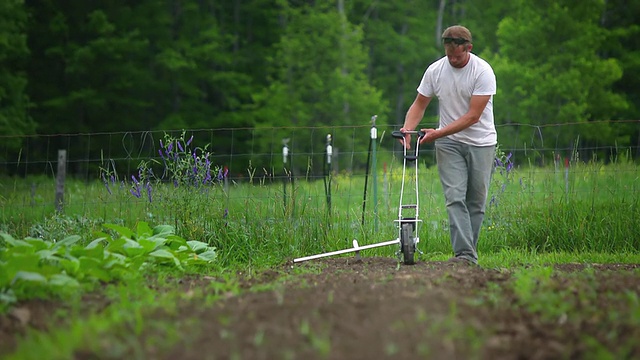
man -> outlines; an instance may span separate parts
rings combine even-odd
[[[425,110],[434,96],[439,100],[439,125],[437,129],[421,129],[425,134],[420,143],[435,142],[436,157],[439,174],[445,197],[449,220],[451,241],[455,256],[449,261],[477,264],[478,259],[477,248],[479,234],[483,220],[495,155],[497,136],[494,124],[492,97],[496,92],[496,79],[492,68],[487,62],[472,53],[472,36],[469,30],[462,26],[451,26],[444,31],[442,37],[446,56],[435,62],[428,67],[417,90],[418,94],[407,112],[402,132],[416,129],[424,115]],[[409,149],[411,141],[409,134],[405,134],[404,145]]]

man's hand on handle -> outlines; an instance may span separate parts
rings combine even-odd
[[[421,134],[419,136],[419,144],[423,144],[426,142],[431,142],[436,139],[435,135],[436,129],[428,129],[420,129]],[[404,145],[407,149],[411,149],[411,134],[408,130],[403,127],[399,131],[404,134],[404,138],[399,140],[400,143]]]

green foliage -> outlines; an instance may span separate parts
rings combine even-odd
[[[520,269],[515,272],[513,276],[513,290],[520,304],[525,307],[529,311],[535,313],[542,313],[545,319],[553,321],[566,314],[571,308],[573,304],[567,302],[565,298],[567,294],[563,292],[553,291],[558,289],[553,288],[552,276],[554,273],[553,267],[547,266],[527,268]]]
[[[400,125],[426,66],[443,55],[439,37],[443,27],[458,23],[468,26],[474,34],[474,51],[491,61],[499,81],[494,110],[498,124],[523,123],[523,127],[499,132],[500,142],[518,147],[553,143],[566,148],[580,135],[580,148],[616,142],[623,146],[636,144],[639,134],[635,123],[612,125],[609,120],[636,119],[640,108],[637,79],[631,75],[638,72],[639,27],[635,24],[640,8],[637,2],[560,0],[500,2],[481,0],[458,2],[376,2],[357,0],[337,3],[270,0],[160,2],[144,0],[131,5],[128,1],[69,3],[8,1],[0,6],[4,21],[0,31],[6,39],[0,47],[0,135],[44,134],[215,128],[229,128],[229,124],[249,130],[233,137],[221,135],[212,140],[210,150],[219,154],[233,148],[251,147],[255,153],[271,154],[282,138],[291,138],[301,153],[308,153],[308,142],[296,141],[290,126],[325,126],[337,129],[370,122],[371,115],[378,115],[379,124]],[[53,138],[46,148],[67,147],[72,154],[105,148],[109,138],[91,137],[91,141],[67,144]],[[365,149],[367,136],[353,138],[349,131],[332,131],[338,149]],[[268,156],[251,155],[234,158],[235,165],[269,170]],[[583,134],[544,128],[544,124],[593,123]],[[1,156],[17,158],[20,154],[20,139],[8,138]],[[31,161],[48,161],[42,144],[28,151]],[[437,106],[430,106],[424,122],[437,123]],[[283,128],[275,143],[261,128]],[[114,149],[112,157],[128,157],[128,150]],[[312,141],[322,143],[325,133],[317,132]],[[320,164],[309,158],[310,167],[318,172]],[[361,159],[353,159],[356,167],[364,165]]]
[[[139,222],[134,230],[113,224],[104,224],[106,231],[97,233],[96,239],[83,246],[81,236],[71,235],[58,241],[51,241],[35,238],[16,239],[6,233],[0,233],[0,306],[3,308],[16,301],[35,297],[60,296],[69,295],[100,282],[106,283],[140,275],[139,271],[155,266],[170,266],[182,270],[190,266],[208,264],[216,260],[216,250],[203,242],[195,241],[188,241],[176,235],[173,227],[164,225],[151,228],[146,222]]]
[[[35,123],[29,115],[28,110],[31,105],[27,93],[27,85],[28,81],[25,72],[24,62],[30,53],[27,44],[26,30],[28,15],[23,2],[19,0],[7,0],[0,3],[0,136],[17,136],[10,138],[2,138],[3,145],[10,151],[17,151],[22,144],[22,140],[19,136],[33,133],[35,129]],[[0,160],[5,160],[6,152],[0,155]]]
[[[384,113],[390,124],[402,124],[407,110],[416,95],[416,90],[425,69],[431,62],[443,56],[436,24],[437,9],[414,1],[392,2],[348,1],[353,4],[349,10],[349,18],[353,24],[361,24],[364,34],[364,42],[370,57],[370,65],[366,70],[372,85],[381,91],[388,106]],[[437,106],[427,108],[428,121],[436,121]]]
[[[251,115],[256,119],[255,124],[259,126],[316,126],[320,124],[334,125],[339,127],[367,124],[372,115],[383,114],[385,108],[380,91],[371,86],[365,74],[368,60],[364,46],[362,29],[348,22],[345,16],[325,2],[314,6],[286,7],[284,14],[285,25],[283,35],[275,46],[275,53],[269,64],[272,70],[270,74],[272,80],[269,86],[254,96],[256,111]],[[346,149],[366,148],[367,136],[355,137],[348,131],[335,131],[332,135],[335,143]],[[260,153],[267,152],[273,146],[271,137],[263,137],[260,132],[255,134],[257,147],[253,152]],[[319,132],[310,143],[296,142],[296,151],[300,153],[314,153],[310,145],[315,142],[324,143],[325,134]],[[378,124],[385,124],[385,117],[379,117]],[[259,168],[264,165],[254,160],[253,165]],[[311,164],[318,171],[320,164]]]
[[[496,123],[518,123],[535,126],[616,119],[628,106],[623,97],[611,90],[612,84],[622,78],[623,72],[619,61],[600,57],[598,51],[605,43],[608,32],[599,25],[600,18],[604,5],[602,1],[566,1],[521,2],[514,6],[515,11],[501,21],[497,31],[500,50],[488,59],[494,68],[500,85],[495,99]],[[552,140],[558,146],[570,146],[578,136],[585,142],[613,143],[616,139],[615,124],[603,123],[589,127],[589,131],[577,134],[572,131],[538,130],[538,136],[531,137],[532,131],[525,130],[519,133],[499,132],[500,142],[515,141],[515,145],[526,144],[530,147],[541,145]]]

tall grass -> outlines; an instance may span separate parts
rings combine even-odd
[[[178,187],[166,182],[154,185],[152,202],[145,196],[137,197],[130,194],[131,183],[122,182],[112,185],[109,193],[102,182],[69,181],[66,186],[64,214],[56,214],[53,205],[53,180],[45,178],[3,179],[2,186],[0,229],[17,237],[32,236],[56,240],[75,233],[88,241],[104,222],[133,227],[138,221],[174,225],[178,235],[190,240],[200,240],[216,247],[221,265],[242,264],[275,264],[298,257],[352,247],[352,240],[356,238],[361,245],[396,239],[397,233],[394,221],[398,216],[398,203],[402,168],[396,164],[383,176],[378,176],[377,204],[373,204],[370,178],[363,223],[364,176],[335,174],[331,182],[331,209],[328,203],[323,182],[298,180],[284,183],[267,178],[237,183],[232,180],[200,188]],[[633,252],[640,248],[640,185],[637,165],[621,160],[606,165],[599,163],[573,163],[566,177],[564,168],[517,165],[510,168],[508,173],[496,171],[490,191],[485,222],[479,246],[479,253],[497,253],[509,248],[538,252]],[[444,201],[436,169],[423,167],[420,171],[420,249],[429,256],[448,255],[450,250]],[[397,249],[388,247],[366,250],[369,255],[392,256]],[[26,188],[16,183],[35,184]]]
[[[636,251],[640,248],[639,227],[638,222],[640,214],[640,188],[638,168],[633,163],[623,161],[606,165],[598,163],[575,163],[568,169],[541,168],[527,167],[517,172],[501,197],[499,204],[488,209],[488,227],[482,249],[489,251],[497,246],[541,251],[598,252],[613,252]]]

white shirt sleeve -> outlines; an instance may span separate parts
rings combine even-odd
[[[476,84],[473,91],[473,95],[495,95],[497,87],[496,80],[494,72],[489,69],[484,69],[480,74],[477,79]]]

